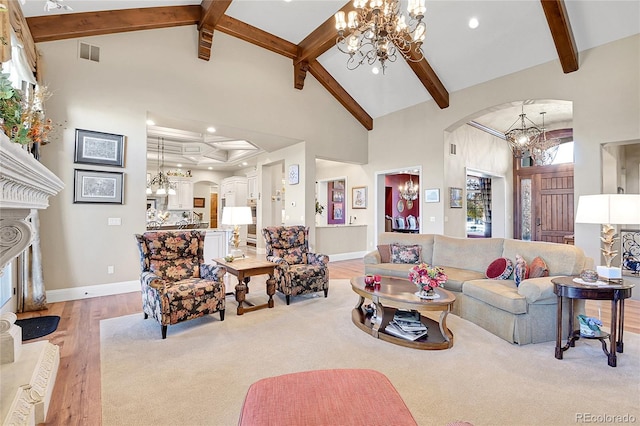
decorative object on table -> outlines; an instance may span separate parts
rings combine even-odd
[[[290,185],[294,185],[299,183],[299,166],[298,164],[294,164],[289,166],[289,168],[288,181]]]
[[[439,297],[435,292],[435,288],[442,287],[449,277],[444,272],[443,268],[430,265],[426,263],[420,263],[410,269],[408,276],[409,280],[417,286],[419,290],[415,294],[424,299],[434,299]]]
[[[450,208],[462,208],[462,188],[451,187],[450,190]]]
[[[380,284],[381,280],[381,275],[376,275],[378,274],[374,275],[374,284]]]
[[[620,231],[620,235],[622,259],[622,271],[629,271],[634,275],[640,274],[640,231],[636,230],[623,230]]]
[[[124,136],[120,135],[81,129],[76,129],[75,138],[75,148],[74,163],[95,164],[122,167],[124,166]]]
[[[619,279],[622,275],[620,267],[612,267],[611,262],[619,252],[613,248],[617,238],[616,229],[611,225],[622,224],[640,224],[640,194],[599,194],[593,195],[580,196],[575,221],[577,223],[602,224],[602,246],[601,250],[607,266],[596,266],[599,276],[609,279]]]
[[[123,204],[123,172],[100,171],[75,169],[74,182],[74,203],[96,203]]]
[[[372,286],[373,285],[375,281],[374,280],[374,276],[372,275],[366,275],[364,278],[365,285],[370,286]]]
[[[588,317],[582,314],[577,316],[579,321],[580,331],[580,335],[586,337],[593,337],[600,333],[600,326],[602,326],[602,323],[598,318]]]
[[[598,280],[598,274],[595,270],[586,269],[581,272],[580,277],[583,281],[587,282],[594,283]]]
[[[352,187],[352,209],[363,209],[367,208],[367,186],[362,186],[360,187]]]
[[[436,203],[440,202],[440,198],[439,189],[425,189],[425,196],[424,201],[427,203]]]
[[[239,233],[239,226],[244,225],[253,224],[253,219],[251,215],[251,208],[247,206],[243,206],[239,207],[223,207],[222,218],[221,224],[226,225],[230,225],[234,226],[232,241],[235,248],[230,253],[235,257],[243,257],[244,253],[238,248],[240,240]]]
[[[230,255],[228,255],[224,257],[224,260],[227,262],[233,262],[234,258],[234,256]]]

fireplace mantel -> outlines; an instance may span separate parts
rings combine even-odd
[[[21,145],[11,142],[5,134],[0,132],[0,272],[15,257],[28,247],[32,240],[34,232],[28,219],[32,209],[46,209],[49,205],[49,197],[54,196],[63,189],[64,185],[62,181],[24,149]]]

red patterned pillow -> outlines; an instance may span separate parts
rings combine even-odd
[[[541,277],[545,277],[549,276],[549,270],[544,260],[540,257],[536,257],[532,262],[529,268],[529,277],[532,278]]]
[[[386,244],[388,245],[378,245],[377,248],[380,255],[381,261],[381,263],[390,263],[391,254],[390,249],[390,245]]]
[[[513,264],[511,260],[506,258],[498,258],[491,263],[486,270],[486,274],[487,278],[494,279],[504,280],[508,279],[511,275],[513,271]]]

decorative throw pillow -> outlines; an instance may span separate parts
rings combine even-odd
[[[524,279],[528,278],[529,269],[525,260],[520,254],[516,254],[515,259],[514,280],[517,287]]]
[[[391,252],[391,263],[400,264],[417,264],[421,262],[421,245],[410,245],[390,244]]]
[[[379,245],[377,246],[379,254],[381,259],[381,263],[390,263],[391,252],[390,251],[390,245],[386,244],[388,245]]]
[[[536,257],[532,262],[530,266],[529,277],[533,278],[540,277],[544,277],[549,276],[549,270],[544,260],[540,257]]]
[[[508,279],[511,275],[513,271],[513,264],[511,260],[506,258],[498,258],[491,263],[486,270],[486,274],[487,278],[494,279],[504,280]]]

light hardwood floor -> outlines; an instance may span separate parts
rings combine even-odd
[[[26,318],[44,315],[59,315],[61,319],[58,328],[54,333],[39,340],[49,340],[60,347],[61,360],[53,396],[47,418],[47,425],[101,425],[100,324],[100,320],[137,313],[142,315],[140,293],[131,293],[49,304],[49,310],[19,314],[18,318]],[[364,266],[361,259],[347,261],[331,262],[329,267],[331,279],[346,279],[363,274]],[[625,306],[625,331],[640,333],[640,301],[628,300]],[[610,313],[610,304],[587,301],[587,314],[598,317],[598,308],[606,327]],[[276,308],[281,307],[282,302],[276,299]],[[235,310],[227,309],[228,314],[233,315]],[[260,315],[258,311],[249,315]],[[235,307],[233,300],[227,300]],[[160,339],[160,327],[158,327],[158,336]]]

